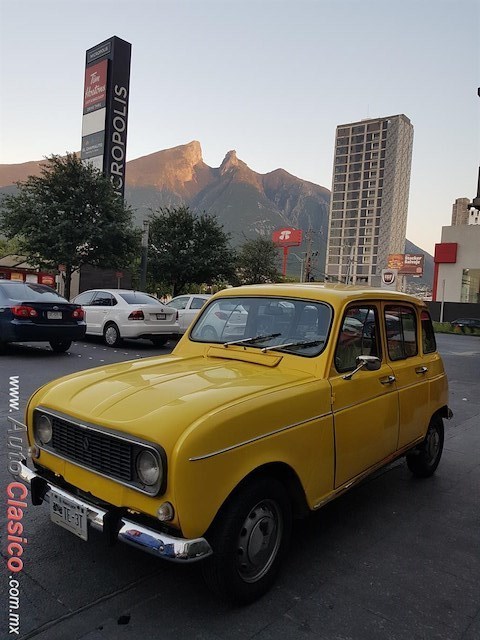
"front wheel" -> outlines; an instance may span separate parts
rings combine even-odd
[[[272,478],[258,478],[236,492],[219,513],[208,538],[213,550],[213,555],[203,562],[203,570],[205,579],[210,588],[223,599],[238,604],[246,604],[257,599],[269,590],[276,578],[289,543],[292,521],[292,508],[286,489],[280,482]]]
[[[49,343],[51,347],[54,352],[61,353],[65,352],[70,348],[72,341],[70,340],[50,340]]]
[[[434,416],[431,420],[424,441],[406,456],[407,465],[410,470],[415,476],[424,478],[429,477],[434,473],[440,461],[443,449],[444,439],[444,429],[442,417]]]

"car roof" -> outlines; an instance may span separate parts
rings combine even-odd
[[[85,293],[95,292],[99,291],[107,293],[116,294],[128,293],[130,294],[135,293],[139,293],[153,297],[153,295],[139,290],[123,289],[113,289],[105,288],[97,287],[99,288],[90,289],[82,292],[77,295]]]
[[[226,289],[217,293],[214,297],[265,296],[274,296],[307,298],[337,305],[360,300],[382,300],[394,303],[409,302],[414,305],[426,307],[425,303],[417,297],[401,292],[365,286],[323,283],[298,283],[288,284],[283,283],[279,284],[249,285]]]

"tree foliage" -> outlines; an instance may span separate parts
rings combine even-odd
[[[277,282],[281,280],[282,278],[277,266],[279,260],[278,249],[272,241],[261,237],[246,240],[240,248],[237,259],[237,277],[240,284],[255,284]]]
[[[222,279],[227,280],[233,275],[234,267],[233,252],[229,245],[229,234],[225,233],[215,216],[205,213],[197,215],[187,206],[164,207],[152,213],[149,236],[148,270],[150,281],[171,283],[173,296],[180,294],[187,284],[212,284]]]
[[[6,238],[16,238],[19,252],[32,264],[40,268],[57,269],[59,264],[65,265],[65,296],[69,298],[71,274],[85,264],[107,268],[125,268],[140,247],[140,233],[132,227],[132,212],[116,194],[109,179],[89,164],[83,162],[74,154],[68,154],[64,157],[52,156],[48,159],[39,177],[31,176],[23,183],[17,183],[18,194],[5,196],[2,202],[2,230]]]

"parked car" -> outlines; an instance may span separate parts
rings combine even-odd
[[[151,340],[155,346],[163,346],[169,339],[178,335],[179,329],[176,310],[168,307],[149,294],[137,291],[118,289],[97,289],[86,291],[75,297],[73,303],[83,306],[87,325],[86,334],[103,336],[105,343],[112,347],[119,345],[124,338],[135,339],[145,338]]]
[[[6,280],[1,280],[0,285],[0,350],[9,342],[38,341],[48,341],[52,349],[57,352],[64,352],[69,349],[73,340],[81,339],[85,335],[86,327],[83,310],[78,304],[69,302],[50,287],[38,284]]]
[[[178,320],[181,334],[185,333],[185,332],[199,313],[202,308],[212,295],[206,294],[190,294],[173,297],[166,305],[173,308],[178,311]]]
[[[480,319],[474,318],[462,318],[452,321],[451,323],[453,327],[459,327],[463,332],[465,328],[480,329]]]
[[[221,299],[207,307],[202,315],[201,321],[199,325],[196,329],[196,334],[201,335],[203,339],[215,341],[219,339],[224,340],[237,338],[243,336],[248,315],[242,305],[225,299]]]
[[[427,307],[418,298],[397,292],[335,285],[280,284],[233,288],[214,295],[170,355],[92,369],[50,382],[35,393],[28,404],[26,420],[33,466],[19,465],[18,478],[31,486],[33,505],[49,502],[51,520],[86,541],[92,527],[148,553],[180,563],[201,560],[208,585],[220,596],[239,603],[253,602],[271,587],[289,547],[293,519],[317,510],[376,470],[403,455],[414,476],[431,477],[441,460],[444,437],[443,419],[450,417],[447,381]],[[234,326],[235,339],[228,332],[229,315],[214,339],[204,335],[213,315],[222,309],[243,319]],[[394,319],[401,330],[393,334],[385,326]],[[418,488],[412,484],[412,501]]]

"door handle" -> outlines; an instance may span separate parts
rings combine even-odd
[[[415,372],[418,374],[423,374],[427,372],[429,367],[423,366],[415,368]]]
[[[382,378],[379,379],[381,383],[381,384],[385,385],[394,383],[396,379],[394,375],[389,375],[388,377]]]

